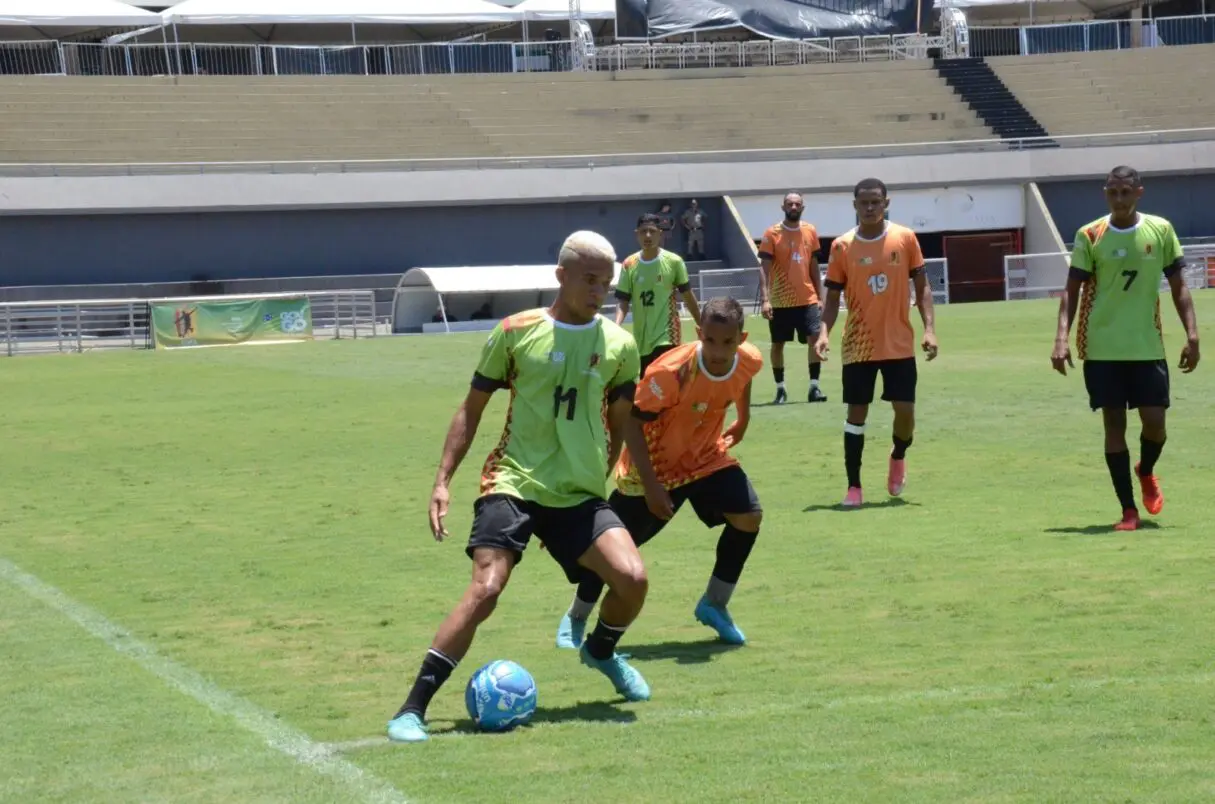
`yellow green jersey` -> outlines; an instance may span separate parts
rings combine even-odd
[[[510,400],[501,441],[488,457],[482,470],[481,495],[504,494],[550,507],[571,507],[592,498],[605,498],[609,448],[605,414],[610,401],[621,396],[631,399],[639,373],[640,359],[636,343],[627,331],[601,316],[582,326],[556,321],[546,309],[534,309],[506,318],[495,327],[483,349],[472,383],[480,390],[510,389]]]
[[[681,325],[678,308],[679,300],[676,294],[687,291],[690,286],[687,268],[683,259],[673,252],[661,248],[658,256],[652,261],[642,260],[640,252],[632,254],[623,261],[616,292],[617,299],[629,302],[632,315],[633,332],[640,354],[647,355],[659,347],[680,345],[681,339]]]
[[[1159,300],[1162,277],[1170,276],[1184,266],[1182,249],[1172,224],[1161,217],[1141,213],[1135,226],[1124,230],[1113,227],[1106,216],[1083,227],[1077,232],[1070,266],[1083,280],[1077,327],[1077,348],[1080,359],[1103,361],[1153,361],[1165,358]]]

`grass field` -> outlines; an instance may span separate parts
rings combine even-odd
[[[1175,379],[1170,439],[1159,468],[1168,504],[1153,526],[1131,535],[1108,530],[1119,513],[1102,457],[1099,417],[1088,412],[1079,374],[1064,379],[1049,371],[1053,302],[950,306],[939,310],[940,360],[921,367],[919,423],[904,503],[887,502],[882,491],[889,411],[872,416],[865,477],[872,506],[852,513],[834,509],[844,490],[838,361],[824,371],[829,404],[758,408],[740,455],[766,507],[765,527],[731,606],[751,644],[727,651],[690,616],[712,566],[715,538],[687,510],[646,551],[652,587],[645,611],[624,642],[655,692],[651,703],[626,704],[552,639],[572,590],[546,554],[531,549],[496,613],[430,711],[436,740],[417,747],[385,743],[384,725],[407,691],[433,631],[468,580],[463,548],[480,460],[497,438],[504,399],[496,400],[454,489],[453,542],[435,545],[425,525],[425,507],[443,433],[468,379],[484,335],[344,341],[277,347],[28,358],[0,361],[0,700],[0,802],[344,802],[380,798],[425,802],[1192,802],[1215,799],[1215,629],[1211,629],[1215,363]],[[492,658],[514,658],[534,673],[541,703],[535,725],[501,737],[469,733],[461,694],[469,672]],[[790,396],[804,400],[806,370],[790,360]],[[1198,294],[1199,321],[1215,321],[1215,291]],[[1179,327],[1168,309],[1169,358],[1176,361]],[[765,402],[775,390],[766,370],[754,393]],[[755,340],[766,350],[766,329],[752,321]]]

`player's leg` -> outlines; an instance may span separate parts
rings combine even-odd
[[[863,502],[861,479],[861,469],[864,446],[864,436],[869,406],[873,399],[878,371],[878,365],[871,361],[846,364],[842,367],[843,390],[844,401],[847,407],[847,414],[844,429],[844,443],[845,465],[848,481],[848,488],[841,506],[849,508],[859,507]]]
[[[477,500],[472,531],[467,550],[473,561],[472,578],[461,599],[441,625],[425,657],[408,697],[387,726],[390,739],[403,742],[417,742],[429,739],[425,723],[426,711],[433,696],[446,681],[470,647],[479,625],[491,615],[529,538],[532,521],[526,503],[501,495],[490,495]]]
[[[1167,362],[1162,360],[1137,363],[1133,368],[1135,377],[1130,396],[1129,406],[1138,410],[1142,427],[1140,436],[1141,458],[1134,468],[1140,484],[1142,501],[1148,513],[1154,515],[1159,514],[1163,510],[1164,499],[1159,480],[1155,473],[1155,467],[1166,442],[1166,412],[1170,404],[1169,376]]]
[[[913,442],[915,422],[915,402],[918,377],[917,365],[914,358],[898,360],[883,361],[881,368],[883,383],[883,399],[892,403],[893,419],[892,448],[889,462],[887,488],[890,495],[899,496],[905,488],[907,472],[906,463],[906,452]]]
[[[697,620],[715,630],[723,641],[732,644],[745,644],[746,638],[729,613],[728,605],[758,536],[762,519],[762,508],[749,479],[741,467],[731,466],[694,483],[690,498],[699,518],[710,528],[725,524],[717,542],[715,563],[704,594],[695,608],[694,615]]]
[[[821,330],[821,314],[820,307],[816,304],[806,306],[801,336],[801,340],[808,344],[808,363],[810,382],[808,397],[808,403],[826,402],[828,398],[820,388],[821,362],[816,353],[814,347]]]
[[[583,568],[603,579],[609,590],[600,604],[599,617],[594,629],[581,645],[580,656],[582,663],[601,672],[611,681],[617,692],[629,700],[648,700],[651,692],[643,677],[615,651],[615,647],[642,608],[648,589],[648,580],[640,553],[618,516],[605,500],[593,500],[571,509],[546,509],[545,520],[537,529],[550,554],[562,567],[571,583],[581,580]]]
[[[1130,387],[1124,361],[1084,361],[1083,372],[1091,408],[1102,412],[1103,419],[1105,460],[1122,513],[1121,519],[1115,526],[1115,530],[1136,530],[1139,524],[1139,514],[1134,496],[1130,454],[1126,441],[1127,411]]]
[[[589,617],[600,597],[605,585],[604,581],[590,570],[580,566],[581,571],[574,597],[569,608],[560,622],[555,645],[560,648],[577,648],[581,646]],[[650,513],[643,496],[631,496],[615,491],[608,502],[619,517],[638,547],[645,543],[660,531],[666,523]]]
[[[794,333],[786,312],[787,308],[773,308],[772,317],[769,321],[769,329],[771,344],[771,350],[770,355],[773,374],[777,389],[773,404],[784,404],[787,400],[787,394],[785,383],[784,350],[785,344],[793,339]]]

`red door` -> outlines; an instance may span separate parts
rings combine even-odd
[[[1004,280],[1004,256],[1019,252],[1019,233],[1015,231],[1002,231],[960,235],[951,235],[943,238],[943,251],[948,262],[950,303],[1003,300],[1005,291]]]

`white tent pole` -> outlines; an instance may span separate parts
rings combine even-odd
[[[356,24],[353,20],[351,24],[352,44],[357,44]]]

